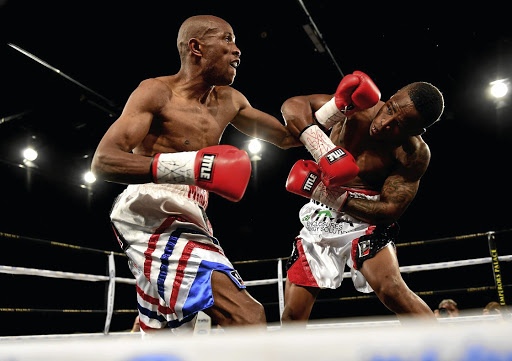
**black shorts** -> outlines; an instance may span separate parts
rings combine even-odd
[[[390,225],[377,225],[372,233],[359,237],[353,241],[351,254],[354,264],[354,268],[359,270],[362,266],[363,262],[374,257],[382,249],[390,244],[392,244],[396,251],[395,241],[399,231],[399,226],[396,222]]]

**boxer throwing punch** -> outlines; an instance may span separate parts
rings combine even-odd
[[[178,32],[177,44],[182,66],[177,74],[143,80],[130,96],[121,115],[106,132],[98,146],[93,159],[92,168],[97,176],[107,181],[128,184],[126,188],[115,200],[110,216],[115,233],[129,260],[129,265],[136,279],[140,327],[144,331],[181,326],[203,309],[220,326],[260,324],[264,325],[266,321],[262,305],[252,298],[215,237],[206,213],[209,192],[213,192],[231,201],[239,201],[244,194],[250,176],[251,166],[247,153],[232,146],[218,144],[224,130],[229,123],[245,134],[265,140],[281,148],[302,145],[277,118],[251,107],[245,96],[230,86],[233,82],[239,65],[241,52],[235,43],[234,31],[227,22],[215,16],[194,16],[184,21]]]
[[[342,79],[334,95],[317,94],[290,98],[282,105],[282,114],[291,132],[299,137],[316,161],[299,160],[291,169],[286,185],[287,190],[310,199],[301,209],[299,215],[303,227],[295,241],[292,254],[288,262],[283,322],[308,320],[319,290],[325,288],[338,288],[342,282],[345,265],[349,265],[355,289],[366,293],[374,291],[383,304],[398,316],[418,316],[435,320],[433,313],[423,300],[410,290],[401,276],[393,241],[398,233],[398,219],[414,198],[430,160],[430,150],[420,135],[441,117],[444,107],[443,96],[435,86],[425,82],[415,82],[399,90],[386,102],[380,101],[380,90],[366,74],[356,71]]]

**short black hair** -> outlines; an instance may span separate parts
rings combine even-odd
[[[417,82],[407,85],[405,88],[416,109],[424,120],[424,128],[427,128],[439,120],[444,110],[444,97],[438,88],[427,82]]]

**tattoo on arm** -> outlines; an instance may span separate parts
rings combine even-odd
[[[371,200],[354,198],[350,198],[348,202],[344,205],[343,211],[352,216],[365,222],[374,224],[381,223],[378,219],[379,214],[384,214],[384,205],[380,202]]]
[[[420,180],[427,168],[430,160],[430,153],[427,146],[410,154],[406,154],[402,160],[401,165],[390,174],[385,181],[382,187],[379,201],[353,198],[348,201],[343,210],[350,215],[369,223],[377,224],[380,223],[391,223],[397,220],[404,212],[415,197],[419,187]]]
[[[351,198],[344,207],[344,211],[350,215],[369,223],[377,224],[380,223],[391,223],[397,220],[406,209],[410,203],[414,198],[418,188],[419,181],[410,183],[403,181],[400,177],[391,176],[386,181],[382,189],[381,196],[379,201],[365,199]]]

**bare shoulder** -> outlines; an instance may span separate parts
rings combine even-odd
[[[164,76],[159,78],[149,78],[141,81],[130,97],[132,103],[136,101],[136,104],[143,104],[150,109],[157,110],[163,108],[170,99],[172,95],[172,91],[169,80],[168,82]]]
[[[404,168],[408,169],[413,176],[421,177],[426,171],[430,162],[431,154],[430,149],[426,142],[422,138],[421,136],[417,136],[413,137],[410,137],[407,142],[403,144],[403,146],[399,148],[397,158]]]
[[[160,77],[156,78],[151,78],[145,79],[140,82],[137,89],[141,89],[145,91],[158,92],[171,92],[171,84],[169,78],[170,77]]]
[[[236,89],[229,86],[216,86],[217,97],[222,101],[232,102],[235,106],[241,107],[249,103],[244,94]]]

